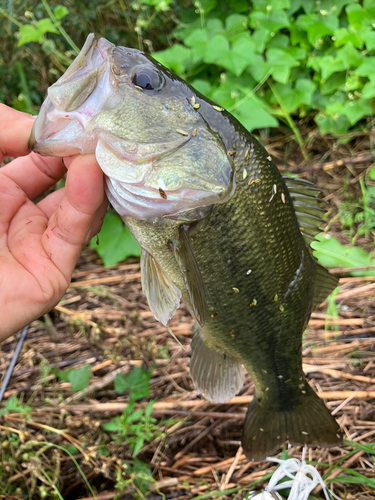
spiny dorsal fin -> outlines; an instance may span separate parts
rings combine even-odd
[[[316,273],[314,285],[314,292],[312,310],[313,310],[327,298],[330,294],[338,285],[338,278],[335,276],[329,273],[329,271],[317,263],[316,264]]]
[[[169,321],[173,316],[180,303],[181,292],[164,271],[158,263],[146,250],[142,249],[141,258],[141,273],[142,289],[147,298],[149,306],[156,319],[166,326]]]
[[[321,206],[325,202],[320,198],[321,190],[317,188],[310,182],[306,180],[287,177],[283,177],[291,197],[302,235],[308,245],[314,240],[316,235],[320,232],[320,227],[325,222],[322,218],[326,210]]]
[[[207,306],[203,281],[201,275],[197,262],[190,244],[189,229],[189,225],[182,225],[179,232],[179,236],[177,240],[170,240],[170,248],[173,252],[182,274],[186,289],[189,295],[190,301],[196,318],[200,326],[203,326],[207,315]]]

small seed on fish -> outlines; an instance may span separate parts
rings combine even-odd
[[[243,171],[242,179],[245,180],[247,176],[247,171],[245,168]]]
[[[188,136],[189,135],[188,132],[185,131],[181,129],[176,129],[176,133],[177,132],[182,135],[184,136]]]
[[[245,273],[248,275],[253,271],[250,269]]]
[[[193,105],[193,108],[197,110],[198,109],[200,108],[200,104],[198,103],[197,103]]]
[[[254,183],[254,179],[255,181],[254,177],[253,177],[249,180],[248,185],[252,185],[250,184]]]
[[[308,432],[304,431],[302,431],[300,432],[304,435],[308,435]]]
[[[161,197],[165,200],[167,199],[167,196],[164,190],[160,187],[159,188],[159,193]]]
[[[196,105],[195,104],[195,96],[192,96],[190,100],[192,106]]]
[[[279,309],[281,312],[284,312],[284,307],[285,306],[281,305],[280,304]]]
[[[301,390],[304,386],[303,382],[301,385],[300,383],[298,387],[299,387]]]
[[[197,134],[197,130],[195,127],[192,132],[192,137],[195,137]]]
[[[255,300],[254,298],[251,303],[250,302],[249,307],[251,307],[256,306],[257,302],[256,298]]]
[[[282,379],[283,377],[283,375],[279,375],[278,377],[277,375],[277,378]]]
[[[248,161],[250,158],[250,154],[249,150],[246,150],[245,157],[245,161]]]
[[[264,392],[269,391],[269,387],[268,386],[265,390],[266,391]]]
[[[274,299],[275,302],[279,301],[278,300],[278,294],[275,294]]]
[[[141,87],[137,85],[134,85],[134,89],[135,87],[138,91],[139,90],[143,92],[144,89]]]
[[[269,198],[268,202],[271,202],[276,193],[277,189],[277,188],[276,184],[273,184],[270,198]]]
[[[217,111],[221,112],[224,111],[224,108],[221,107],[216,105],[211,106]]]
[[[232,289],[235,293],[239,293],[239,289],[235,287],[232,288]]]
[[[272,157],[270,156],[268,156],[267,159],[268,161],[272,161]]]
[[[229,150],[228,152],[227,150],[227,154],[230,156],[234,156],[236,153],[237,152],[233,150]]]
[[[291,382],[291,379],[289,379],[284,382],[286,384],[287,384]]]
[[[261,182],[261,178],[260,180],[259,178],[255,180],[255,184],[260,184]]]
[[[234,330],[231,330],[229,334],[232,339],[235,337]]]
[[[306,391],[304,390],[301,391],[302,394],[306,394]]]
[[[263,369],[262,368],[262,372],[265,374],[267,374],[267,371]]]
[[[281,196],[281,197],[282,203],[286,204],[285,203],[285,195],[282,191]]]
[[[258,429],[262,432],[264,432],[264,429],[262,428]]]
[[[117,75],[121,74],[120,73],[120,70],[114,65],[112,65],[112,72]]]

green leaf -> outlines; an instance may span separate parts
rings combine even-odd
[[[347,6],[346,8],[347,18],[350,25],[357,29],[363,26],[372,26],[375,16],[375,7],[369,8],[364,10],[359,4],[355,3]]]
[[[363,88],[362,93],[362,98],[365,99],[371,99],[375,97],[375,75],[373,75],[371,79],[367,82]]]
[[[342,113],[346,116],[352,125],[353,125],[362,118],[366,116],[372,116],[372,109],[370,100],[367,100],[362,98],[355,101],[347,101],[344,105],[342,109]]]
[[[69,14],[69,12],[68,8],[62,5],[59,5],[55,7],[54,11],[54,15],[57,20],[59,20],[63,18]]]
[[[265,106],[259,99],[254,96],[252,96],[246,101],[238,108],[233,112],[234,116],[240,121],[245,128],[251,132],[252,130],[257,129],[273,127],[277,127],[278,123],[277,119],[273,116],[266,110]]]
[[[114,388],[116,392],[121,393],[126,392],[128,389],[129,391],[129,385],[124,375],[117,373],[114,380]]]
[[[103,429],[110,432],[119,432],[121,429],[121,423],[120,423],[118,418],[115,418],[110,421],[110,422],[102,424]]]
[[[14,394],[6,401],[5,406],[6,407],[0,410],[0,415],[5,415],[9,413],[9,411],[14,411],[18,413],[30,413],[32,410],[32,408],[21,403],[19,401],[16,394]]]
[[[191,50],[179,44],[175,44],[170,48],[163,51],[160,51],[152,54],[153,58],[169,69],[180,75],[184,73],[191,64],[190,59],[191,61],[192,55]]]
[[[346,247],[341,244],[333,237],[322,233],[316,236],[317,241],[312,242],[311,246],[314,250],[313,254],[318,260],[320,264],[326,267],[340,267],[345,268],[375,266],[375,259],[371,258],[371,255],[365,252],[359,247]],[[375,276],[375,270],[370,270],[366,271],[360,271],[351,273],[355,276]]]
[[[59,32],[50,19],[46,18],[47,19],[41,19],[41,20],[37,22],[37,26],[38,32],[39,32],[41,37],[40,40],[41,42],[43,39],[43,35],[48,32],[58,34]]]
[[[289,19],[286,12],[282,10],[272,10],[266,13],[258,11],[252,11],[249,17],[250,26],[254,29],[258,29],[262,28],[268,31],[273,33],[277,33],[280,29],[289,27],[290,23]]]
[[[364,59],[364,60],[361,64],[355,71],[357,75],[370,77],[371,75],[375,76],[375,57],[368,57]]]
[[[356,67],[360,65],[363,59],[363,55],[353,47],[352,43],[348,42],[342,48],[337,50],[337,59],[342,61],[344,69],[347,69],[351,67]]]
[[[112,266],[126,259],[127,257],[131,256],[140,257],[140,248],[134,238],[118,216],[107,211],[102,228],[98,236],[99,243],[97,246],[97,239],[95,236],[90,243],[90,247],[95,249],[103,260],[105,266]]]
[[[333,116],[328,116],[324,113],[318,113],[314,119],[317,124],[318,124],[321,135],[329,134],[338,135],[344,134],[348,131],[350,124],[347,118],[343,115],[332,117]]]
[[[281,83],[285,83],[289,80],[290,72],[291,68],[298,66],[299,64],[289,53],[282,49],[272,48],[267,51],[267,62],[271,69],[271,74],[275,80]]]
[[[39,32],[34,26],[30,25],[25,25],[20,27],[19,32],[18,31],[20,37],[17,45],[20,46],[30,42],[39,42],[40,40],[40,34]]]
[[[324,95],[330,94],[336,91],[344,85],[345,85],[346,81],[346,72],[342,72],[338,73],[335,73],[321,83],[320,88],[321,93]]]
[[[364,39],[356,32],[349,31],[349,28],[339,28],[334,31],[334,46],[340,47],[350,42],[352,46],[360,49],[363,47],[363,43]]]
[[[229,49],[229,43],[223,35],[219,34],[214,36],[211,40],[209,40],[206,46],[206,51],[204,59],[204,62],[208,63],[212,63],[216,64],[221,65],[222,58],[228,57]]]
[[[126,377],[127,383],[129,384],[130,392],[130,398],[134,400],[140,399],[149,395],[149,381],[151,377],[150,372],[142,367],[139,367],[132,370]]]
[[[79,369],[70,369],[62,371],[57,371],[57,375],[60,380],[70,382],[72,387],[72,391],[75,392],[85,389],[89,384],[89,380],[91,375],[92,369],[90,365],[86,365]]]

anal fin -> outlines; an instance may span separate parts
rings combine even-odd
[[[195,334],[191,346],[192,352],[190,366],[190,374],[195,387],[201,392],[208,401],[216,403],[223,403],[233,398],[239,391],[242,387],[244,382],[244,371],[241,365],[238,361],[222,352],[208,345],[199,332]]]

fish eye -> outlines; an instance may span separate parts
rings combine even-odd
[[[162,77],[160,73],[151,68],[142,68],[137,71],[133,77],[132,82],[135,86],[143,90],[159,90],[162,86],[164,82]]]

